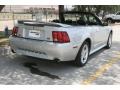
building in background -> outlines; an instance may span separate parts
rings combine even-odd
[[[41,11],[44,16],[42,18],[44,21],[49,21],[48,19],[54,18],[52,17],[58,18],[58,6],[56,5],[5,5],[5,6],[0,14],[0,32],[2,29],[2,32],[6,25],[7,26],[8,26],[9,29],[13,29],[11,28],[13,27],[16,20],[28,20],[37,19],[38,21],[38,18],[41,18],[41,17],[37,17],[37,18],[35,17],[35,13],[41,13]],[[41,16],[43,15],[38,14]]]
[[[42,10],[49,10],[47,11],[51,10],[58,11],[58,6],[56,5],[7,5],[3,8],[2,12],[20,12],[18,13],[23,12],[21,13],[26,12],[30,12],[32,10],[39,10],[37,11]]]
[[[7,25],[9,29],[12,29],[16,20],[36,20],[34,19],[44,21],[48,22],[54,20],[52,19],[56,19],[60,18],[58,16],[58,5],[5,5],[5,6],[0,14],[0,32],[2,29],[2,32]],[[63,6],[66,7],[63,9],[67,10],[71,10],[72,6],[68,5]],[[36,16],[37,15],[39,16]]]

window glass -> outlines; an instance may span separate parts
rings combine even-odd
[[[85,14],[65,14],[64,16],[65,22],[66,24],[79,25],[86,25],[87,18]]]
[[[100,25],[100,21],[94,16],[90,14],[88,15],[87,16],[87,20],[88,18],[87,24],[90,25]]]

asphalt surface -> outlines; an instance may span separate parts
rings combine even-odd
[[[12,54],[9,49],[11,49],[7,46],[3,47],[0,47],[0,84],[15,85],[13,84],[24,85],[29,85],[27,84],[34,85],[42,85],[72,85],[77,84],[79,85],[84,84],[88,84],[107,85],[120,84],[120,29],[120,24],[119,24],[112,25],[112,27],[114,32],[113,39],[113,44],[111,48],[112,49],[104,49],[104,48],[100,50],[94,54],[90,56],[88,63],[83,67],[75,67],[72,61],[66,62],[58,62],[46,60],[30,57],[24,56],[20,56]]]

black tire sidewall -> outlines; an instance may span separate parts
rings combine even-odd
[[[109,47],[109,42],[110,34],[112,39],[112,32],[110,32],[107,42],[107,44],[106,48],[109,49],[112,45],[112,41],[110,46]]]
[[[86,45],[87,45],[89,50],[88,53],[88,57],[89,57],[90,48],[89,47],[89,43],[85,41],[86,42],[82,42],[84,43],[82,44],[78,53],[76,57],[75,62],[76,65],[81,67],[85,65],[88,61],[88,59],[87,57],[87,61],[84,63],[82,63],[80,59],[82,50],[85,44]]]
[[[107,21],[108,24],[112,24],[113,22],[113,20],[111,19],[107,19]],[[108,22],[109,21],[111,21],[111,23]]]

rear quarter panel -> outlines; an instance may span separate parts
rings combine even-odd
[[[74,52],[76,56],[83,42],[88,38],[91,40],[91,45],[93,42],[93,38],[91,34],[91,30],[92,28],[85,26],[72,26],[65,28],[61,28],[61,30],[66,31],[68,34],[69,35],[71,48],[76,47],[78,48],[73,49],[76,51]]]

